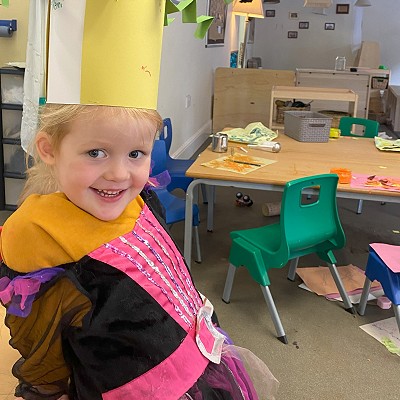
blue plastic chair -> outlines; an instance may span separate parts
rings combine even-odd
[[[370,246],[369,251],[369,255],[365,273],[366,277],[362,294],[359,305],[358,312],[360,315],[364,315],[369,293],[371,287],[372,281],[376,280],[381,283],[385,295],[392,302],[392,306],[394,311],[399,331],[400,333],[400,273],[396,273],[391,270],[380,257],[378,253]],[[397,248],[400,254],[400,246],[393,246]]]
[[[187,188],[193,179],[185,176],[187,169],[193,164],[194,160],[188,159],[189,160],[176,159],[172,158],[169,154],[172,142],[172,124],[170,118],[164,118],[163,121],[163,129],[160,133],[160,140],[164,140],[166,147],[166,167],[171,177],[171,182],[167,187],[169,191],[179,188],[186,192]]]
[[[165,219],[166,223],[170,228],[174,223],[185,221],[185,200],[169,192],[167,188],[159,188],[153,188],[165,210]],[[166,146],[164,140],[155,140],[151,158],[152,156],[153,166],[151,176],[158,175],[166,170]],[[199,224],[199,211],[198,207],[195,203],[193,206],[193,226],[196,249],[196,262],[201,263],[201,253],[198,228]]]
[[[193,180],[193,178],[187,177],[185,174],[189,167],[193,164],[195,160],[189,159],[175,159],[170,156],[170,150],[172,143],[172,123],[170,118],[164,118],[163,121],[163,128],[160,134],[159,139],[164,141],[166,146],[166,167],[171,177],[171,182],[167,188],[170,192],[176,189],[181,189],[186,192],[189,185]],[[205,186],[201,184],[201,189],[204,203],[207,203],[207,196]]]
[[[336,199],[338,176],[334,174],[324,174],[302,178],[288,182],[285,186],[282,199],[280,222],[256,228],[236,231],[231,232],[232,244],[229,257],[229,267],[222,298],[224,302],[229,303],[235,272],[238,267],[245,266],[254,280],[260,285],[279,340],[286,344],[288,343],[285,332],[269,288],[270,284],[269,270],[273,268],[283,268],[290,260],[288,279],[294,280],[299,257],[315,253],[327,264],[348,312],[355,313],[354,309],[346,292],[336,267],[336,259],[332,251],[345,247],[345,236],[338,215]],[[319,188],[316,201],[309,204],[303,204],[302,196],[305,190]]]

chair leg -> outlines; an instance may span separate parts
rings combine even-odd
[[[357,210],[357,214],[361,214],[362,212],[363,200],[359,200]]]
[[[328,266],[338,289],[344,303],[346,311],[351,312],[349,313],[355,314],[355,310],[344,287],[343,283],[337,270],[337,268],[335,264],[327,263]]]
[[[202,184],[201,185],[201,190],[203,202],[203,204],[208,204],[208,200],[207,191],[206,185]]]
[[[278,341],[279,339],[282,343],[287,344],[288,342],[285,332],[278,313],[274,302],[268,286],[264,286],[260,285],[263,295],[268,307],[269,311],[271,317],[277,333]]]
[[[193,228],[194,232],[194,236],[196,247],[196,257],[195,261],[196,263],[200,263],[202,262],[200,244],[199,235],[198,226],[194,226]]]
[[[213,217],[214,213],[215,195],[215,186],[211,185],[207,185],[208,192],[207,193],[208,204],[207,209],[207,231],[212,233],[213,229]]]
[[[292,281],[296,280],[295,279],[295,276],[298,264],[299,258],[295,258],[290,261],[290,263],[288,275],[288,279]]]
[[[228,304],[230,301],[230,297],[234,279],[236,268],[233,264],[230,263],[226,279],[223,293],[222,298],[223,301]]]
[[[400,305],[396,305],[392,303],[392,305],[395,315],[399,331],[400,333]]]
[[[369,294],[372,282],[366,277],[365,280],[361,297],[358,309],[358,314],[360,315],[364,315]]]

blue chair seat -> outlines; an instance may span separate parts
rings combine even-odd
[[[170,192],[169,192],[168,188],[159,188],[155,187],[153,189],[159,199],[165,210],[166,224],[170,226],[178,222],[183,222],[185,219],[185,211],[186,203],[184,199],[177,196]],[[155,140],[151,156],[153,165],[152,169],[151,176],[155,176],[166,171],[166,143],[162,140]],[[196,257],[195,261],[199,263],[201,262],[201,254],[198,228],[199,222],[199,210],[197,205],[193,205],[193,227],[196,246]]]
[[[360,315],[364,315],[369,293],[371,287],[372,281],[376,280],[381,283],[385,295],[391,301],[400,333],[400,273],[395,273],[387,266],[380,256],[376,252],[370,245],[368,260],[365,273],[366,277],[358,311]],[[398,250],[400,255],[400,246],[395,246]]]

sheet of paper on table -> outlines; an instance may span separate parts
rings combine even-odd
[[[215,159],[201,164],[203,166],[216,169],[221,170],[243,174],[247,174],[265,166],[272,164],[276,162],[276,160],[271,160],[263,158],[244,155],[236,154],[233,156],[226,156]]]
[[[353,173],[352,178],[350,185],[354,188],[362,188],[364,189],[368,187],[376,190],[389,191],[400,192],[400,178],[390,177],[384,176],[359,174]]]

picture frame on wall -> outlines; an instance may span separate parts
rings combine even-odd
[[[325,23],[325,30],[335,30],[335,23],[330,22],[326,22],[328,23]]]
[[[336,7],[336,14],[349,14],[350,6],[349,4],[337,4]]]
[[[298,32],[296,31],[288,31],[288,38],[291,39],[297,39],[298,37]]]
[[[309,22],[307,21],[300,21],[299,24],[299,29],[309,29]]]
[[[265,17],[275,17],[275,10],[265,10]]]
[[[225,35],[227,12],[227,6],[223,0],[208,0],[208,15],[214,17],[213,21],[210,27],[207,32],[206,39],[206,47],[211,47],[224,46],[225,39]]]
[[[289,19],[298,19],[298,13],[296,12],[289,12]]]

